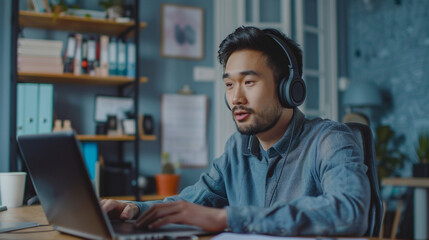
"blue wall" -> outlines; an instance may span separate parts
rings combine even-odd
[[[9,170],[9,104],[10,71],[10,42],[11,14],[11,1],[0,1],[0,32],[2,33],[0,39],[0,108],[0,172]]]
[[[428,79],[429,73],[429,1],[417,0],[396,1],[392,0],[376,1],[369,1],[373,5],[366,5],[360,0],[348,1],[348,65],[349,75],[352,81],[370,81],[374,83],[382,90],[384,101],[383,105],[378,111],[378,116],[382,124],[390,125],[397,133],[402,134],[406,137],[406,143],[402,150],[406,152],[413,161],[417,161],[414,149],[417,139],[417,135],[420,129],[429,127],[429,83]]]
[[[197,94],[204,94],[209,96],[210,100],[209,126],[208,133],[209,159],[212,160],[214,153],[214,109],[213,105],[214,89],[214,83],[210,82],[193,82],[193,68],[196,66],[204,66],[213,67],[216,49],[214,49],[214,5],[213,1],[188,0],[177,1],[162,1],[164,3],[172,3],[202,7],[204,11],[204,56],[203,60],[185,60],[169,58],[164,58],[160,56],[160,24],[161,1],[155,1],[146,0],[141,3],[140,15],[143,21],[148,22],[148,27],[142,31],[141,39],[141,71],[143,75],[148,76],[149,82],[141,86],[141,91],[140,112],[152,114],[154,117],[158,139],[156,142],[141,142],[140,146],[141,152],[141,167],[140,172],[146,175],[152,175],[159,172],[161,168],[160,161],[161,142],[160,141],[160,101],[162,93],[175,93],[182,88],[183,84],[189,84],[191,88],[195,90]],[[181,169],[182,178],[181,183],[182,187],[194,183],[205,169]]]
[[[160,33],[161,1],[143,0],[140,3],[140,20],[148,23],[148,27],[141,31],[140,65],[141,75],[149,77],[149,82],[141,85],[139,107],[141,113],[153,115],[155,122],[155,133],[158,137],[156,141],[141,141],[140,146],[140,173],[147,176],[152,176],[161,171],[160,156],[161,149],[160,132],[160,101],[162,93],[175,93],[182,88],[184,84],[188,84],[196,93],[208,95],[210,100],[209,126],[208,133],[209,161],[208,168],[213,157],[214,136],[213,107],[214,86],[213,82],[193,82],[193,67],[198,66],[213,67],[215,57],[214,40],[214,1],[181,0],[162,1],[162,3],[170,3],[201,7],[204,9],[204,58],[200,60],[187,60],[160,57]],[[95,122],[93,121],[94,103],[95,94],[117,95],[117,88],[93,86],[55,85],[54,108],[56,116],[60,119],[71,119],[73,128],[79,133],[90,134],[95,134]],[[6,80],[0,82],[2,100],[0,104],[1,115],[0,162],[0,170],[7,170],[8,162],[8,150],[7,142],[8,132],[9,105],[9,53],[1,55],[0,61],[1,75]],[[4,54],[10,47],[10,23],[11,1],[0,1],[3,13],[0,17],[2,21],[0,27],[3,33],[0,39],[0,47]],[[66,41],[67,32],[29,29],[23,29],[24,37],[55,39]],[[198,168],[194,169],[179,169],[182,176],[181,187],[194,183],[207,168]],[[117,160],[116,144],[112,143],[101,144],[101,151],[105,159],[113,161]],[[99,9],[98,0],[90,1],[76,1],[83,7],[91,9]],[[133,161],[133,151],[132,144],[126,144],[124,151],[126,161]],[[25,10],[25,1],[21,1],[20,6]]]

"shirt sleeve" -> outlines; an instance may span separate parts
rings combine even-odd
[[[181,200],[210,207],[222,208],[228,205],[224,181],[222,175],[227,163],[226,159],[224,155],[215,160],[209,172],[201,175],[199,180],[193,185],[187,187],[182,190],[179,195],[168,197],[163,200],[154,201],[138,202],[133,202],[139,207],[140,211],[139,215],[140,215],[154,204],[161,203],[176,201]]]
[[[316,176],[315,182],[319,182],[322,194],[318,196],[303,196],[288,203],[279,201],[267,208],[251,206],[241,206],[227,207],[228,227],[235,232],[249,232],[278,235],[342,235],[361,236],[367,231],[368,212],[370,201],[369,181],[366,174],[367,168],[364,164],[362,150],[351,132],[345,126],[340,129],[331,129],[320,136],[318,144],[314,146],[317,152],[314,165]]]

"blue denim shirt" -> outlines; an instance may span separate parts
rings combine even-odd
[[[367,231],[368,213],[370,201],[370,186],[366,174],[367,168],[363,161],[362,149],[351,131],[346,125],[328,120],[317,119],[307,120],[303,113],[296,109],[291,123],[284,135],[277,143],[265,152],[261,150],[257,137],[234,133],[227,142],[224,154],[213,162],[210,172],[202,174],[198,182],[184,189],[179,195],[166,198],[164,202],[182,200],[211,207],[226,208],[228,227],[234,232],[246,232],[279,235],[346,235],[361,236]],[[162,201],[153,201],[149,202],[135,202],[139,207],[141,213],[154,204]]]

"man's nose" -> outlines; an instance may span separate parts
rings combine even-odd
[[[233,94],[232,103],[233,106],[242,105],[246,104],[247,102],[247,100],[244,92],[242,88],[243,87],[237,86]]]

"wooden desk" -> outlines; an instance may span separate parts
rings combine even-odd
[[[71,240],[80,239],[80,238],[65,234],[63,234],[57,231],[53,231],[52,226],[45,226],[41,227],[29,228],[15,231],[12,233],[4,233],[0,234],[0,239],[19,239],[52,240]],[[45,216],[41,205],[37,205],[35,206],[27,206],[16,208],[11,208],[6,211],[0,212],[0,221],[5,222],[36,222],[42,225],[49,224]],[[199,237],[199,240],[209,240],[214,236],[206,236],[204,237]],[[372,240],[380,240],[377,238],[366,238]],[[365,237],[359,237],[359,239],[363,239]],[[349,237],[348,239],[354,239]]]
[[[391,186],[395,186],[414,187],[414,239],[429,239],[429,208],[428,204],[429,198],[429,178],[386,178],[382,180],[382,186],[390,185]]]
[[[53,230],[52,226],[43,226],[41,227],[29,228],[15,231],[11,233],[0,233],[0,239],[19,239],[52,240],[61,240],[80,239],[80,238],[58,232]],[[35,206],[27,206],[16,208],[10,208],[6,211],[0,212],[0,222],[36,222],[42,225],[49,224],[42,209],[41,205],[37,205]],[[198,239],[207,240],[211,239],[211,237],[202,237]]]

